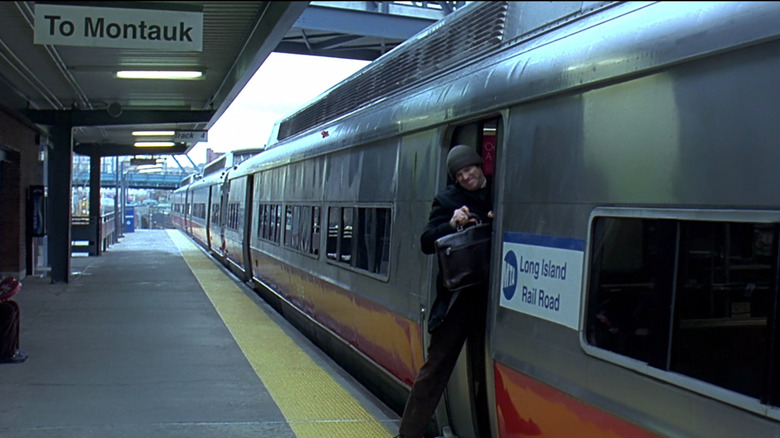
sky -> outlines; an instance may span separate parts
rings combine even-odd
[[[287,54],[274,52],[268,57],[245,87],[225,112],[208,132],[208,142],[201,142],[194,146],[188,154],[191,160],[197,164],[205,163],[206,151],[209,147],[216,152],[225,152],[237,149],[261,147],[267,143],[274,123],[298,110],[329,88],[345,79],[366,65],[367,61]]]

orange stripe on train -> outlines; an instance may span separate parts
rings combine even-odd
[[[495,361],[494,365],[499,438],[519,438],[523,437],[566,438],[611,438],[615,437],[634,438],[657,438],[658,436],[633,424],[542,383]]]

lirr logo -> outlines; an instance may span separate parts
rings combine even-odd
[[[504,271],[502,277],[503,281],[502,288],[504,296],[506,300],[511,300],[517,290],[518,266],[517,258],[513,250],[509,250],[504,257],[504,263],[503,267]]]

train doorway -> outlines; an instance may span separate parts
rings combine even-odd
[[[437,413],[437,421],[441,427],[448,424],[454,434],[460,438],[477,438],[491,436],[488,403],[488,359],[486,343],[487,333],[486,318],[489,286],[485,290],[484,302],[478,307],[482,313],[479,323],[480,327],[467,341],[462,350],[445,392],[442,403]],[[482,168],[491,191],[492,198],[495,199],[496,188],[493,183],[495,178],[497,150],[502,134],[501,117],[494,117],[459,126],[455,128],[442,156],[446,157],[448,150],[456,145],[463,144],[475,147],[477,152],[483,159]],[[448,176],[447,184],[455,182]]]

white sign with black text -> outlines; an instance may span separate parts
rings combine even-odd
[[[99,7],[36,3],[35,11],[34,43],[51,45],[126,48],[176,51],[202,51],[203,29],[203,12],[109,7]]]
[[[199,131],[175,131],[174,141],[190,143],[204,142],[208,141],[208,130],[201,130]]]
[[[512,310],[547,320],[577,330],[579,326],[582,278],[584,240],[508,232],[504,234],[500,306]]]

